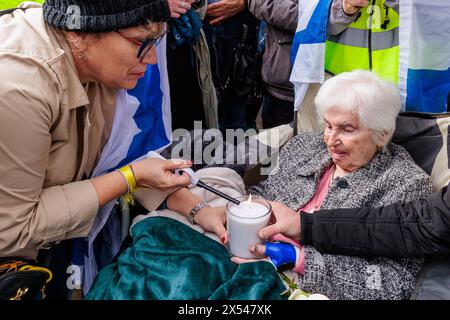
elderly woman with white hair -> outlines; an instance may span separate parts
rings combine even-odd
[[[280,271],[290,265],[291,270],[284,271],[306,292],[323,294],[332,299],[409,299],[424,261],[417,259],[400,260],[322,254],[311,247],[299,245],[300,222],[299,211],[312,212],[321,209],[385,206],[399,201],[410,201],[428,196],[431,192],[430,178],[416,164],[404,148],[389,142],[395,129],[396,117],[400,109],[400,98],[398,90],[368,71],[356,71],[349,73],[343,73],[325,82],[316,99],[317,110],[325,126],[324,133],[297,135],[280,152],[279,170],[257,186],[250,188],[249,192],[271,201],[275,223],[261,230],[260,236],[286,242],[282,243],[269,242],[249,248],[251,252],[268,256],[271,263]],[[88,299],[151,299],[204,299],[225,298],[244,299],[279,298],[280,280],[267,260],[238,267],[230,261],[228,252],[211,239],[189,228],[183,228],[167,219],[152,219],[139,220],[132,228],[133,244],[125,250],[115,263],[101,272],[89,294]],[[232,261],[239,263],[255,261],[233,257]],[[196,272],[201,268],[208,273]],[[302,234],[309,231],[302,228]],[[184,202],[180,196],[178,203]]]
[[[277,266],[295,263],[294,272],[289,272],[301,289],[307,292],[323,294],[333,299],[408,299],[412,293],[423,262],[417,259],[392,260],[384,258],[368,259],[357,257],[323,254],[308,246],[303,247],[298,244],[300,226],[299,211],[312,213],[319,209],[385,206],[400,201],[410,201],[428,196],[432,192],[429,178],[423,170],[417,166],[404,148],[389,141],[395,130],[396,118],[400,109],[400,96],[397,88],[380,80],[377,76],[367,71],[354,71],[337,75],[324,83],[315,100],[317,113],[324,125],[324,132],[297,135],[281,150],[279,171],[265,181],[250,189],[251,193],[272,201],[276,223],[260,231],[262,238],[278,233],[272,240],[289,242],[296,247],[296,261],[280,253],[280,247],[270,242],[250,248],[251,252],[266,255]],[[240,263],[249,261],[234,257],[233,262]]]

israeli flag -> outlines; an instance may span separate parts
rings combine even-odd
[[[291,56],[291,61],[293,65],[290,81],[294,84],[295,98],[295,111],[298,111],[306,94],[310,83],[323,83],[325,78],[325,54],[327,35],[327,29],[330,7],[333,0],[299,0],[299,19],[297,29],[293,41]]]
[[[149,65],[144,78],[140,79],[136,87],[132,90],[118,90],[116,107],[112,129],[109,139],[102,151],[98,162],[93,171],[92,177],[100,176],[146,156],[149,151],[161,151],[171,144],[172,136],[170,97],[166,58],[166,38],[164,38],[156,49],[158,56],[158,65]],[[106,263],[118,253],[122,240],[120,222],[110,218],[113,209],[116,201],[113,201],[100,208],[93,226],[83,246],[84,256],[84,263],[82,267],[83,281],[83,291],[87,293],[98,271],[98,262],[102,259]],[[94,242],[101,231],[105,244],[102,249],[102,258],[94,253]],[[76,261],[81,259],[72,259]]]
[[[448,97],[450,90],[450,0],[410,0],[408,1],[400,1],[400,41],[399,74],[399,87],[402,96],[404,109],[408,111],[435,113],[447,112]]]

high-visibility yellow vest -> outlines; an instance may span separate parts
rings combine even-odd
[[[332,74],[337,74],[358,69],[371,70],[382,78],[391,82],[398,83],[399,48],[399,15],[392,9],[384,5],[384,0],[373,0],[371,5],[362,9],[357,20],[351,24],[347,29],[340,34],[335,36],[329,36],[327,40],[326,49],[325,69]]]

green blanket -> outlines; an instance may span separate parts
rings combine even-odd
[[[143,299],[189,300],[194,299],[216,299],[223,300],[228,299],[249,300],[270,299],[286,299],[280,295],[286,289],[272,265],[267,262],[248,263],[238,266],[231,261],[228,251],[218,243],[177,221],[167,218],[157,217],[146,219],[136,224],[131,231],[133,241],[132,245],[121,254],[116,262],[103,269],[98,275],[86,299],[128,300]]]

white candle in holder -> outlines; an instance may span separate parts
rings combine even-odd
[[[258,236],[259,230],[268,225],[270,218],[271,207],[268,201],[257,197],[252,197],[251,195],[238,198],[241,203],[238,205],[230,202],[227,206],[227,225],[229,241],[229,248],[231,253],[236,256],[243,258],[254,258],[258,257],[249,252],[250,247],[255,244],[262,243],[262,241]]]

